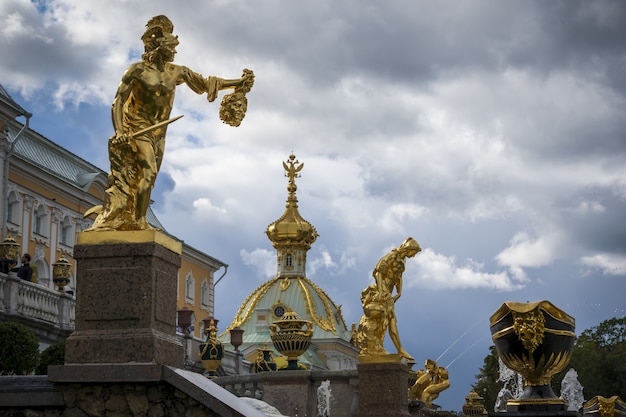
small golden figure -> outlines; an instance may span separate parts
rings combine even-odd
[[[173,35],[173,24],[166,16],[160,15],[149,20],[142,38],[145,52],[142,56],[142,61],[131,64],[123,76],[112,105],[112,121],[116,133],[108,140],[108,150],[111,167],[104,204],[90,209],[84,215],[99,214],[90,230],[152,230],[146,219],[151,193],[163,158],[167,125],[180,117],[170,119],[176,85],[185,83],[197,94],[207,93],[209,103],[217,98],[219,90],[235,88],[235,92],[225,97],[219,113],[225,122],[235,126],[239,125],[245,114],[247,104],[245,93],[249,92],[254,82],[254,75],[251,70],[244,69],[242,78],[229,80],[211,76],[206,78],[184,66],[173,64],[178,38]]]
[[[405,269],[406,258],[414,257],[421,249],[417,241],[409,236],[399,247],[394,249],[378,261],[373,271],[375,283],[364,289],[361,295],[361,299],[364,313],[360,320],[356,339],[360,354],[364,356],[382,354],[389,354],[384,348],[384,340],[385,334],[388,329],[390,337],[401,358],[405,358],[409,362],[415,361],[402,346],[400,340],[395,312],[395,302],[400,298],[402,290],[402,275]],[[396,294],[392,295],[395,287]]]
[[[435,360],[427,359],[425,363],[425,370],[419,370],[417,373],[418,378],[413,386],[409,388],[408,395],[410,400],[415,400],[422,401],[427,408],[431,408],[433,400],[434,400],[438,397],[440,392],[450,387],[448,371],[444,367],[438,366]]]

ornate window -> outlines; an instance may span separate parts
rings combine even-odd
[[[59,242],[63,245],[70,247],[74,245],[74,227],[68,215],[63,220],[60,224],[59,237]]]
[[[272,313],[276,319],[282,319],[282,318],[287,310],[286,305],[276,303],[273,307]]]
[[[188,273],[188,274],[185,281],[185,293],[186,301],[192,303],[192,305],[194,301],[194,297],[195,281],[191,273]]]
[[[49,219],[50,217],[48,212],[45,208],[43,204],[40,204],[34,212],[33,225],[33,233],[42,237],[49,237],[50,220]]]
[[[209,309],[210,289],[207,280],[203,280],[201,287],[201,307],[205,309]]]
[[[19,201],[15,192],[11,192],[8,198],[8,202],[7,221],[15,225],[21,225],[22,221],[22,217],[21,212],[22,205],[20,201]]]
[[[286,256],[285,263],[286,266],[292,266],[292,256],[291,254],[287,254]]]

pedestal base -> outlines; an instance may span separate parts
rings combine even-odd
[[[183,368],[184,356],[184,349],[177,337],[152,329],[148,329],[76,331],[70,335],[66,342],[66,353],[65,360],[66,364],[115,364],[132,362],[137,363],[153,363]]]
[[[130,242],[104,243],[95,243],[100,232],[82,232],[91,239],[85,244],[79,244],[74,247],[74,257],[77,261],[77,274],[76,331],[67,339],[65,364],[110,363],[121,363],[132,362],[168,365],[183,368],[184,348],[175,334],[177,278],[181,260],[180,255],[169,249],[173,246],[172,239],[162,233],[151,231],[146,236],[152,241],[138,242],[134,232],[128,232]],[[78,242],[85,242],[86,238],[79,236]],[[116,236],[124,236],[124,232],[116,232]]]
[[[399,363],[359,363],[357,367],[359,379],[358,386],[359,407],[357,417],[407,417],[410,415],[408,409],[408,381],[409,375],[408,368],[405,364]]]

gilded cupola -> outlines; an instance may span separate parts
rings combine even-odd
[[[296,195],[297,186],[294,180],[300,177],[300,172],[305,165],[297,160],[295,155],[291,154],[288,160],[282,163],[285,170],[285,175],[288,179],[288,196],[285,210],[281,217],[267,227],[266,233],[278,253],[278,271],[280,276],[305,276],[306,253],[318,237],[315,227],[301,216],[298,209],[298,201]]]
[[[347,328],[341,310],[341,306],[336,304],[325,291],[306,277],[306,258],[307,252],[318,237],[315,227],[302,218],[298,210],[295,181],[303,167],[292,153],[283,165],[288,182],[288,195],[286,208],[282,216],[267,227],[266,233],[277,253],[278,271],[276,275],[255,289],[242,303],[228,329],[238,328],[244,331],[241,349],[247,360],[254,361],[257,356],[259,348],[272,344],[269,328],[274,323],[284,319],[287,312],[292,311],[302,319],[312,322],[312,348],[308,349],[299,360],[316,369],[352,369],[356,367],[358,351],[350,342],[353,333]],[[228,336],[226,332],[221,337],[223,343],[228,343]]]

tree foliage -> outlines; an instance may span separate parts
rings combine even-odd
[[[585,398],[590,399],[598,394],[607,398],[617,394],[621,398],[626,398],[626,316],[621,318],[614,318],[604,321],[597,326],[583,331],[576,341],[569,366],[561,373],[553,378],[560,383],[565,372],[570,368],[574,368],[578,375],[578,380],[582,384]]]
[[[0,323],[0,375],[26,375],[32,373],[38,365],[40,356],[38,341],[32,330],[22,324],[9,322]]]
[[[63,365],[65,356],[65,340],[52,345],[45,349],[41,354],[40,362],[36,369],[35,373],[38,375],[46,375],[48,366],[53,365]]]
[[[475,376],[477,381],[471,388],[484,398],[484,404],[487,411],[493,411],[498,393],[503,386],[502,382],[498,381],[499,375],[499,363],[497,354],[494,345],[489,347],[490,353],[484,358],[484,362],[479,374]]]

